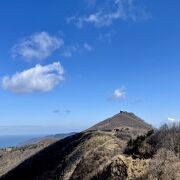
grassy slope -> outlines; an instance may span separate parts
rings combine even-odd
[[[125,156],[121,155],[125,146],[126,146],[126,141],[121,140],[116,137],[113,133],[97,132],[84,132],[71,136],[59,141],[38,153],[34,156],[27,160],[4,176],[2,179],[14,180],[15,179],[21,180],[36,179],[34,178],[43,179],[68,179],[74,180],[77,179],[84,179],[82,180],[91,179],[97,179],[99,173],[103,175],[103,172],[108,175],[109,178],[114,179],[110,176],[116,177],[112,174],[114,173],[107,174],[108,169],[116,169],[120,172],[122,171],[121,166],[117,165],[117,159],[119,163],[122,161],[127,168],[129,163],[134,164],[132,159],[128,160]],[[130,170],[126,169],[129,177],[130,175]],[[134,170],[133,173],[137,171]],[[135,166],[132,167],[135,168]]]

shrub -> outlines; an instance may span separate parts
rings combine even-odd
[[[146,133],[148,134],[137,136],[137,138],[136,139],[132,139],[132,138],[128,141],[127,146],[125,149],[124,153],[130,155],[132,155],[133,158],[141,158],[146,159],[152,157],[153,153],[154,155],[154,150],[151,146],[151,145],[146,143],[146,139],[153,134],[154,130],[151,130]]]
[[[167,124],[164,125],[157,131],[151,136],[150,137],[147,141],[147,143],[148,143],[157,151],[162,148],[164,148],[175,153],[175,154],[179,156],[180,152],[180,123],[176,123],[176,124],[167,125]]]
[[[154,180],[154,179],[161,180],[169,180],[171,179],[178,180],[180,176],[180,163],[179,159],[175,154],[173,151],[168,150],[164,148],[160,148],[162,149],[159,149],[154,157],[150,162],[149,167],[149,171],[147,177],[147,179]]]

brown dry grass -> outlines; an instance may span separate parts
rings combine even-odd
[[[180,158],[176,156],[174,152],[163,148],[161,149],[159,149],[157,153],[154,157],[150,162],[149,172],[148,173],[147,178],[151,180],[179,180],[180,178]]]

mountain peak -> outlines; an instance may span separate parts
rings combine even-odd
[[[111,131],[112,131],[116,129],[129,128],[134,130],[147,131],[151,129],[152,129],[151,125],[147,124],[144,120],[140,118],[133,113],[132,112],[122,111],[121,109],[120,113],[117,114],[95,125],[88,129],[88,130],[92,131],[91,130]]]

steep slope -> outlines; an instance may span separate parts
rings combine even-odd
[[[126,146],[126,142],[117,138],[116,136],[111,133],[103,132],[84,132],[71,136],[59,141],[45,149],[41,151],[32,157],[25,161],[20,165],[2,177],[1,180],[12,180],[16,179],[20,180],[47,179],[74,180],[81,179],[79,180],[112,179],[117,179],[117,176],[121,176],[123,180],[132,176],[134,177],[138,175],[138,177],[145,174],[144,170],[139,170],[137,175],[136,165],[133,165],[129,170],[129,161],[131,161],[131,164],[135,164],[132,159],[128,160],[125,156],[121,155],[125,146]],[[147,163],[144,165],[148,165]]]
[[[10,147],[2,149],[0,149],[0,176],[11,170],[11,169],[15,167],[19,164],[21,163],[26,159],[27,159],[38,152],[39,151],[43,149],[49,145],[58,140],[55,139],[45,139],[37,143],[26,145],[18,147]]]
[[[148,124],[143,120],[135,115],[136,114],[126,112],[124,111],[119,111],[121,112],[117,114],[112,117],[105,120],[99,123],[88,129],[88,131],[95,130],[107,131],[111,131],[115,129],[129,128],[134,129],[143,130],[148,130],[152,129],[151,125]]]
[[[70,133],[68,134],[59,134],[48,136],[43,137],[29,140],[29,141],[24,142],[21,146],[15,147],[11,147],[0,149],[0,176],[1,176],[24,161],[25,160],[35,154],[39,151],[59,140],[65,137],[75,134],[76,133]]]
[[[87,176],[87,175],[91,176],[96,173],[97,168],[104,163],[105,163],[116,154],[120,152],[121,146],[117,138],[112,136],[108,134],[94,133],[80,133],[69,137],[68,137],[55,143],[47,148],[44,149],[32,157],[27,160],[1,178],[2,179],[17,179],[19,180],[24,179],[28,180],[29,179],[33,179],[37,178],[41,179],[45,178],[46,179],[50,178],[55,179],[57,177],[61,179],[76,179],[77,176],[81,175],[82,178]]]

